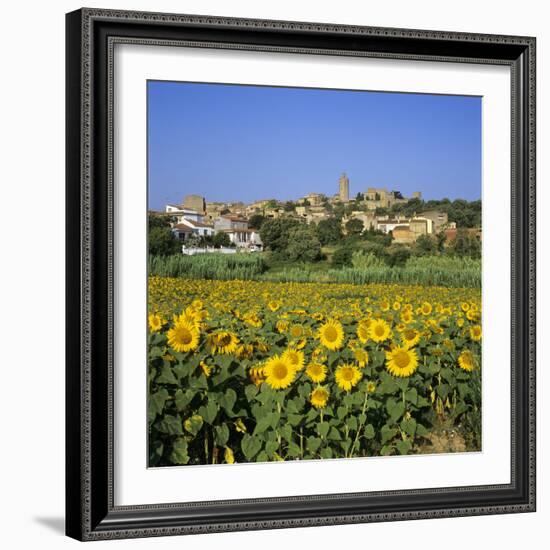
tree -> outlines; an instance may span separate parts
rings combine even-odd
[[[395,247],[387,250],[386,260],[387,264],[391,267],[400,267],[404,266],[407,261],[410,257],[411,253],[409,248],[403,247]]]
[[[169,227],[154,227],[149,231],[148,242],[149,254],[153,255],[166,256],[176,254],[181,252],[181,242],[174,238],[174,237]]]
[[[351,266],[354,252],[357,250],[356,248],[348,245],[344,245],[336,249],[332,257],[331,261],[332,265],[336,267],[340,267]]]
[[[231,245],[231,241],[229,236],[227,233],[223,232],[219,232],[214,235],[212,239],[212,243],[215,248],[228,247]]]
[[[416,241],[416,247],[418,251],[421,255],[429,255],[434,253],[437,249],[437,245],[434,239],[433,239],[428,235],[423,234],[418,237]]]
[[[364,225],[363,221],[355,218],[353,218],[347,222],[345,226],[346,230],[349,235],[360,235],[364,229]]]
[[[321,245],[314,231],[311,227],[304,224],[300,224],[290,229],[288,235],[288,244],[285,251],[286,258],[291,261],[306,261],[311,262],[319,260],[321,256]]]
[[[288,201],[284,204],[283,208],[285,212],[291,212],[295,210],[295,205],[292,201]]]
[[[463,229],[458,229],[456,237],[451,244],[451,251],[458,256],[467,256],[478,259],[481,258],[481,244],[478,238],[469,234],[467,230]]]
[[[358,202],[364,201],[364,195],[362,193],[358,192],[355,200]]]
[[[264,216],[260,214],[256,214],[254,215],[253,215],[249,218],[248,223],[249,228],[258,230],[261,228],[262,224],[265,220]]]
[[[335,218],[330,218],[324,219],[319,222],[316,228],[317,237],[322,245],[333,244],[338,243],[342,238],[342,233],[340,221]]]
[[[290,218],[279,218],[275,219],[269,219],[264,221],[260,230],[260,237],[265,247],[270,250],[276,252],[281,252],[286,250],[288,243],[289,232],[294,227],[301,224],[300,221]]]
[[[170,214],[166,214],[148,213],[148,227],[149,231],[155,228],[170,228],[170,223],[175,220]]]

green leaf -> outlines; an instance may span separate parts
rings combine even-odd
[[[347,407],[341,406],[340,405],[337,409],[337,417],[341,419],[342,419],[347,415],[348,411]]]
[[[346,424],[351,431],[356,431],[358,426],[357,418],[352,416],[347,419]]]
[[[398,450],[401,455],[403,455],[407,454],[410,450],[412,446],[412,444],[410,440],[400,440],[395,443],[395,446]]]
[[[262,442],[259,438],[252,436],[248,434],[244,434],[241,443],[241,448],[247,460],[251,460],[260,450],[262,446]]]
[[[369,424],[365,426],[364,431],[364,436],[368,439],[373,439],[375,436],[375,432],[374,428],[372,424]]]
[[[414,436],[416,431],[417,424],[415,419],[413,418],[409,418],[411,419],[404,419],[402,420],[400,425],[402,430],[407,434],[411,436]]]
[[[397,434],[397,430],[393,428],[390,428],[388,425],[384,425],[381,430],[381,443],[384,444],[388,442],[390,440]]]
[[[278,442],[276,441],[271,441],[266,443],[265,447],[265,451],[270,458],[273,457],[274,453],[278,450],[279,446]]]
[[[182,421],[179,415],[175,416],[167,414],[156,424],[157,429],[163,433],[170,435],[182,435],[183,433]]]
[[[317,424],[317,431],[318,435],[322,438],[326,438],[328,434],[330,428],[330,424],[328,422],[324,421]]]
[[[286,424],[280,429],[280,433],[283,438],[289,443],[292,441],[292,435],[293,433],[292,428],[290,424]]]
[[[335,427],[331,427],[331,428],[328,435],[328,439],[337,441],[341,441],[342,439],[341,433]]]
[[[175,439],[170,457],[171,463],[180,465],[187,464],[189,460],[188,451],[188,447],[187,440],[182,437]]]
[[[162,348],[158,346],[152,346],[149,351],[149,357],[152,358],[161,357],[164,353]]]
[[[303,417],[302,415],[294,414],[289,414],[287,417],[287,421],[288,421],[290,425],[295,426],[299,425],[302,421]]]
[[[195,436],[199,432],[203,425],[203,418],[199,415],[194,415],[184,421],[184,426],[186,430]]]
[[[269,460],[269,456],[268,455],[265,451],[261,451],[257,456],[256,458],[256,462],[266,462]]]
[[[257,386],[253,384],[249,384],[251,385],[246,386],[244,391],[247,399],[250,403],[258,393],[258,391],[259,391]]]
[[[442,399],[446,399],[448,396],[450,392],[450,386],[446,384],[441,384],[436,387],[436,391],[439,396]]]
[[[191,368],[189,363],[180,363],[175,366],[173,370],[178,379],[180,380],[185,377],[189,375],[191,371]]]
[[[164,407],[165,403],[169,396],[168,392],[164,387],[158,391],[154,393],[149,396],[148,411],[148,415],[150,423],[155,419],[157,414],[162,414]]]
[[[426,428],[426,427],[421,424],[417,423],[416,428],[416,435],[422,437],[426,436],[429,432]]]
[[[307,448],[311,453],[315,453],[319,448],[322,442],[321,439],[317,438],[313,436],[309,436],[307,439]]]
[[[225,424],[215,427],[215,443],[219,446],[225,446],[229,440],[230,432],[228,426]]]
[[[411,388],[405,393],[405,397],[406,401],[413,404],[413,405],[417,405],[418,397],[418,393],[416,389],[417,388]]]
[[[176,408],[180,411],[184,410],[194,397],[196,392],[188,388],[185,392],[179,388],[175,394],[175,400]]]
[[[331,449],[329,448],[324,448],[320,450],[320,454],[321,458],[332,458],[333,454]]]
[[[160,384],[162,383],[175,384],[179,384],[178,380],[175,376],[170,367],[166,365],[162,366],[161,374],[156,378],[156,382]]]
[[[405,411],[405,407],[404,403],[400,401],[390,408],[388,410],[390,416],[389,420],[391,424],[398,421],[403,415]]]
[[[391,445],[384,445],[381,449],[380,454],[383,456],[388,456],[392,454],[394,447]]]
[[[237,399],[237,394],[232,388],[228,388],[222,398],[221,404],[226,410],[229,414],[233,414],[233,407]]]
[[[407,390],[409,383],[409,379],[407,378],[399,378],[395,380],[395,382],[397,386],[402,392]]]
[[[212,424],[217,416],[218,408],[216,404],[211,401],[209,401],[206,406],[201,406],[198,411],[199,413],[207,423]]]
[[[254,430],[253,435],[259,435],[263,433],[267,428],[271,427],[272,422],[273,418],[273,413],[269,413],[259,419]]]
[[[294,458],[300,456],[301,453],[299,445],[295,443],[289,443],[287,450],[287,455],[290,457]]]

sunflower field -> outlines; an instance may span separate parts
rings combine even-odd
[[[481,289],[379,284],[287,283],[261,281],[185,279],[153,276],[149,278],[148,392],[149,466],[343,458],[481,450]]]

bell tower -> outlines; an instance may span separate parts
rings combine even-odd
[[[340,201],[345,202],[349,202],[349,179],[344,171],[339,179],[339,197]]]

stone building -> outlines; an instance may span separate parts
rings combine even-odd
[[[197,195],[186,195],[183,200],[182,204],[184,208],[194,210],[204,215],[206,211],[206,202],[204,197]]]
[[[349,179],[344,172],[340,177],[339,180],[339,197],[340,201],[344,202],[348,202],[349,200]]]

